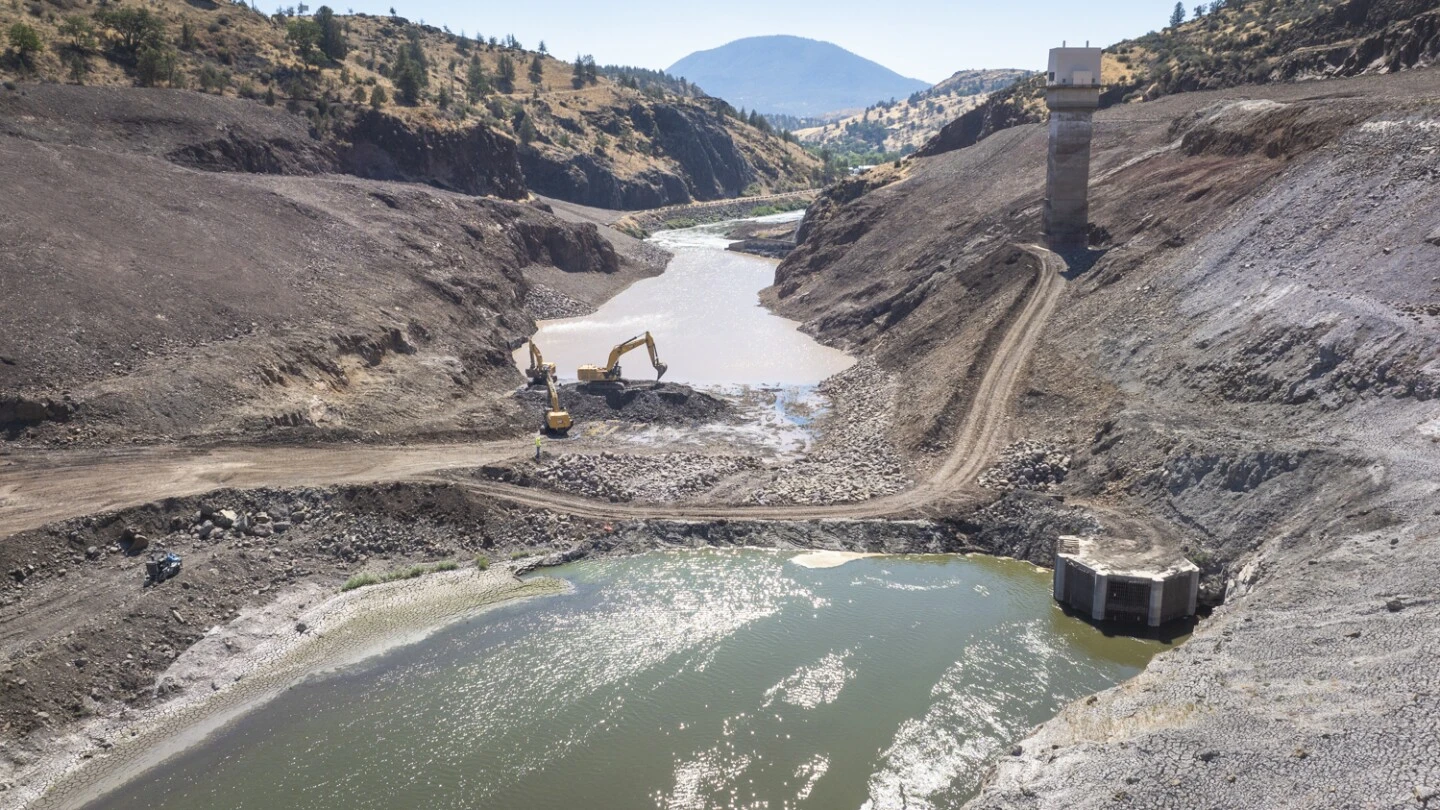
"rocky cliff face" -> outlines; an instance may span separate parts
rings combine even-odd
[[[723,124],[722,117],[694,103],[634,103],[618,115],[590,116],[595,128],[619,138],[630,132],[645,136],[658,163],[638,169],[611,151],[577,152],[538,142],[525,146],[520,157],[527,183],[539,193],[577,203],[604,208],[632,210],[735,197],[759,178],[755,167]]]
[[[660,152],[672,160],[685,172],[693,198],[703,201],[738,196],[756,177],[755,171],[738,148],[732,135],[721,125],[718,117],[699,108],[662,104],[648,106],[632,106],[630,116],[637,130],[650,135]]]
[[[347,173],[380,180],[398,180],[427,183],[447,190],[476,195],[491,195],[509,199],[521,199],[528,193],[518,158],[516,142],[486,126],[457,130],[440,130],[414,125],[375,110],[365,110],[357,113],[339,135],[342,144],[337,149],[340,165]]]
[[[521,163],[527,183],[537,193],[579,204],[615,210],[630,210],[650,208],[689,201],[690,191],[683,177],[673,173],[656,169],[645,170],[629,177],[619,177],[613,164],[592,154],[567,152],[532,144],[521,150]]]

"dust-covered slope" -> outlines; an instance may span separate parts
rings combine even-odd
[[[1434,784],[1433,726],[1440,605],[1435,599],[1440,427],[1440,308],[1434,304],[1440,263],[1439,106],[1433,72],[1419,70],[1395,76],[1180,95],[1098,113],[1092,193],[1097,249],[1079,260],[1037,352],[1011,428],[1014,436],[1066,447],[1076,464],[1060,492],[1146,512],[1173,525],[1205,572],[1205,599],[1224,602],[1187,645],[1160,657],[1139,679],[1068,710],[1000,763],[976,806],[1409,807]],[[871,354],[911,383],[898,440],[923,451],[932,446],[965,398],[970,371],[985,352],[985,324],[1005,317],[1028,269],[1012,246],[1038,238],[1045,155],[1043,127],[1020,125],[978,143],[831,192],[803,227],[804,241],[777,273],[776,301],[821,337]]]
[[[6,260],[0,279],[0,437],[56,441],[212,438],[242,434],[276,438],[402,435],[495,435],[515,428],[516,409],[498,395],[520,380],[508,353],[511,343],[534,327],[521,305],[531,291],[524,270],[549,268],[558,285],[573,274],[635,278],[654,269],[620,255],[595,226],[566,223],[533,206],[455,194],[424,187],[320,173],[334,157],[306,135],[303,121],[256,104],[175,91],[35,87],[24,97],[0,97],[6,131],[0,139],[0,240]],[[193,168],[215,135],[257,163],[306,173],[298,175],[244,173],[242,162]],[[116,110],[146,109],[158,102],[167,114],[109,116]],[[117,93],[137,97],[114,105]]]

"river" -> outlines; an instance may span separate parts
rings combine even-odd
[[[982,557],[866,557],[828,568],[805,564],[818,558],[792,551],[734,549],[654,552],[628,558],[587,561],[546,572],[571,586],[563,594],[504,606],[349,668],[309,679],[92,805],[103,808],[356,810],[361,808],[656,809],[747,808],[950,808],[972,794],[988,763],[1069,701],[1137,674],[1161,643],[1110,636],[1064,614],[1050,599],[1050,575],[1025,563]],[[665,274],[635,284],[589,317],[543,322],[536,340],[567,377],[581,362],[600,362],[613,343],[647,329],[654,333],[673,380],[706,385],[770,385],[806,390],[853,362],[758,305],[757,292],[772,282],[774,262],[725,251],[726,223],[660,234],[655,240],[676,254]],[[627,361],[632,379],[650,370],[642,354]]]
[[[1162,645],[1104,634],[1062,613],[1049,597],[1049,574],[1025,563],[976,556],[870,557],[827,568],[806,567],[797,552],[742,549],[654,552],[629,558],[587,561],[546,572],[572,583],[567,593],[497,609],[354,667],[299,685],[95,805],[110,808],[354,810],[360,808],[598,808],[949,808],[973,793],[987,764],[1069,701],[1134,675]]]
[[[588,316],[542,321],[534,338],[548,361],[555,362],[561,380],[573,380],[580,364],[604,364],[612,346],[648,330],[655,338],[661,359],[670,366],[665,380],[696,385],[812,385],[850,366],[854,361],[847,354],[819,344],[798,330],[798,323],[775,315],[759,304],[758,292],[773,283],[776,261],[725,250],[724,233],[734,227],[734,221],[657,233],[651,241],[675,255],[661,276],[636,282]],[[642,380],[654,377],[644,349],[627,354],[622,362],[627,378]],[[782,222],[800,218],[802,211],[759,218],[760,222]],[[521,368],[528,366],[528,348],[522,346],[515,356]]]

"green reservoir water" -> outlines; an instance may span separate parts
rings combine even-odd
[[[1107,636],[1060,611],[1049,598],[1049,574],[1023,563],[979,557],[865,558],[826,570],[801,567],[791,551],[699,550],[584,562],[546,572],[574,583],[570,593],[502,607],[346,670],[305,682],[95,804],[107,808],[355,810],[363,808],[501,808],[508,810],[679,808],[918,808],[955,806],[973,793],[986,765],[1067,702],[1135,675],[1162,644]]]

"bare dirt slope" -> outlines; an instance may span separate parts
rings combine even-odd
[[[614,249],[593,224],[568,223],[534,206],[447,193],[427,187],[313,173],[328,169],[326,150],[309,137],[302,120],[253,103],[177,92],[38,88],[0,97],[6,123],[0,136],[0,243],[8,260],[0,284],[0,319],[8,326],[0,353],[0,433],[7,441],[148,441],[229,437],[298,438],[418,435],[498,436],[516,429],[516,410],[500,394],[519,382],[508,348],[534,327],[522,304],[530,290],[527,272],[544,273],[553,288],[585,276],[632,279],[655,272],[658,256]],[[217,132],[272,173],[197,170],[192,159]],[[144,100],[136,108],[112,103],[118,91]]]
[[[1188,538],[1188,551],[1206,572],[1207,599],[1226,601],[1186,646],[1162,656],[1137,680],[1069,709],[1003,761],[975,806],[986,807],[1418,807],[1433,798],[1440,771],[1433,754],[1437,628],[1435,481],[1440,480],[1439,324],[1440,257],[1440,86],[1431,70],[1395,76],[1181,95],[1098,113],[1092,190],[1095,249],[1078,258],[1023,386],[1012,435],[1070,448],[1075,465],[1058,491],[1104,503],[1139,506]],[[779,270],[775,295],[782,308],[824,339],[861,348],[914,383],[913,418],[897,429],[900,444],[923,451],[959,406],[948,382],[965,377],[982,350],[972,333],[984,306],[1005,306],[1018,282],[1009,245],[1038,229],[1046,157],[1044,130],[1028,125],[999,132],[973,147],[910,162],[905,169],[833,189],[802,228],[803,242]]]

